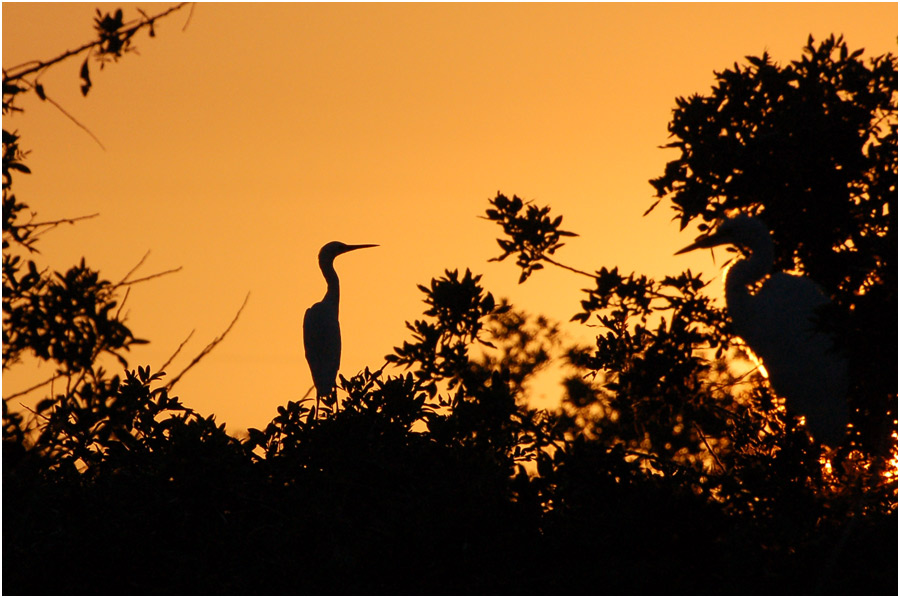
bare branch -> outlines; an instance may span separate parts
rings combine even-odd
[[[120,281],[116,286],[120,285],[126,282],[129,277],[141,267],[151,252],[148,250],[139,261]]]
[[[50,421],[48,417],[36,411],[30,407],[20,402],[19,405],[21,407],[32,414],[34,417],[29,421],[29,427],[31,422],[35,421],[38,417],[46,421]]]
[[[81,53],[103,42],[100,40],[95,40],[82,45],[74,50],[70,50],[55,58],[45,62],[44,61],[32,60],[12,68],[8,70],[4,69],[3,76],[3,82],[6,83],[19,80],[26,76]],[[15,73],[15,69],[24,68],[21,72]]]
[[[49,221],[36,223],[25,223],[19,227],[33,231],[41,227],[46,227],[45,229],[37,232],[31,236],[31,239],[36,238],[54,228],[62,224],[73,224],[79,221],[85,220],[97,217],[101,214],[96,213],[88,215],[70,218],[65,218],[53,221]]]
[[[129,296],[130,292],[130,287],[127,287],[125,295],[120,304],[115,316],[115,320],[120,321],[121,312],[125,305]]]
[[[5,401],[13,399],[17,397],[25,395],[41,387],[51,383],[57,378],[61,376],[60,374],[54,374],[52,377],[42,382],[24,390],[15,393],[6,397],[3,397],[4,402]]]
[[[558,267],[564,269],[568,270],[572,272],[594,278],[594,275],[587,272],[566,265],[556,261],[544,255],[542,255],[540,259]]]
[[[196,5],[196,2],[190,2],[191,6],[188,17],[184,24],[182,28],[182,32],[186,31],[187,28],[191,20],[194,13],[194,9]]]
[[[135,284],[143,282],[174,273],[181,271],[183,267],[179,265],[179,267],[161,272],[153,274],[148,276],[130,281],[117,283],[115,286],[117,287],[122,286],[126,286]]]
[[[179,345],[174,352],[160,368],[159,367],[160,371],[164,371],[169,364],[170,364],[193,335],[196,330],[192,330],[186,338]]]
[[[135,266],[117,283],[114,286],[114,288],[135,284],[180,271],[182,267],[175,268],[130,281],[127,279],[143,265],[150,253],[149,249]]]
[[[69,113],[58,103],[45,93],[44,94],[43,99],[51,103],[55,107],[64,115],[80,128],[86,132],[100,147],[105,152],[106,148],[96,135],[86,126]]]
[[[237,321],[249,299],[250,293],[248,292],[242,304],[232,321],[224,332],[210,343],[193,359],[189,365],[174,378],[169,383],[165,388],[170,391],[174,385],[180,380],[182,376],[213,350],[225,337],[230,331]]]

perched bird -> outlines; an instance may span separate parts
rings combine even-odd
[[[744,214],[726,220],[711,233],[699,236],[694,243],[677,252],[681,254],[696,249],[728,244],[739,247],[748,257],[735,262],[725,275],[725,295],[727,307],[735,332],[762,362],[771,385],[777,394],[785,399],[789,409],[805,416],[807,427],[815,439],[833,446],[844,434],[848,417],[847,393],[849,384],[847,360],[836,349],[831,337],[820,330],[816,323],[818,315],[830,301],[820,287],[809,278],[780,272],[769,275],[773,265],[774,247],[768,230],[761,220]]]
[[[341,343],[339,320],[339,281],[333,262],[337,256],[350,251],[377,246],[372,244],[350,245],[335,241],[328,243],[321,248],[318,257],[319,265],[327,283],[327,290],[324,299],[306,310],[303,323],[305,355],[309,365],[317,392],[317,411],[319,398],[329,397],[334,393],[336,376],[340,365]]]

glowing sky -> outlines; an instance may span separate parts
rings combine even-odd
[[[93,89],[82,99],[77,76],[83,57],[61,63],[41,77],[46,92],[102,141],[105,151],[55,108],[31,95],[19,103],[26,113],[4,119],[4,127],[19,130],[33,175],[16,178],[15,192],[46,220],[100,212],[101,216],[42,236],[40,260],[65,270],[82,256],[108,279],[119,280],[150,250],[143,275],[182,266],[181,272],[134,287],[128,300],[128,323],[136,335],[152,342],[132,352],[130,364],[160,366],[192,329],[197,331],[169,371],[175,373],[227,326],[249,290],[250,302],[229,337],[175,387],[175,394],[203,414],[214,413],[232,429],[263,426],[287,400],[297,400],[312,383],[300,343],[303,311],[325,293],[315,257],[324,242],[379,243],[379,248],[347,254],[336,261],[342,284],[343,374],[381,365],[385,354],[408,337],[403,322],[420,317],[423,306],[417,287],[449,268],[472,268],[495,295],[509,297],[515,305],[565,322],[579,308],[580,290],[591,282],[568,272],[544,270],[520,287],[514,263],[487,263],[497,252],[497,226],[478,218],[498,190],[549,205],[578,234],[558,255],[561,261],[586,270],[613,266],[658,277],[688,268],[717,274],[708,253],[673,257],[695,232],[679,233],[666,205],[641,218],[654,196],[647,179],[659,176],[672,151],[662,150],[675,97],[709,91],[715,71],[767,50],[781,64],[797,58],[810,33],[818,40],[836,32],[870,56],[897,51],[897,4],[198,4],[188,23],[188,8],[157,22],[155,39],[138,33],[135,53],[101,70],[92,62]],[[159,13],[169,4],[2,4],[3,67],[50,58],[91,39],[94,10]],[[29,363],[3,375],[4,396],[52,374]]]

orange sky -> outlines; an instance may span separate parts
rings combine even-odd
[[[561,261],[586,270],[613,266],[658,277],[687,268],[717,274],[707,252],[673,257],[695,234],[679,232],[666,205],[641,218],[654,197],[648,179],[659,176],[673,153],[663,149],[675,96],[708,92],[714,71],[766,50],[781,64],[797,58],[810,32],[817,40],[838,32],[868,56],[897,51],[897,3],[807,4],[198,4],[184,33],[187,9],[158,22],[153,40],[140,32],[135,41],[138,53],[102,70],[92,64],[93,89],[82,99],[77,75],[82,58],[60,64],[41,77],[46,92],[103,141],[106,152],[57,110],[32,95],[20,102],[26,113],[4,119],[4,127],[20,131],[33,175],[16,178],[15,193],[47,220],[100,212],[100,217],[42,236],[40,258],[55,269],[66,269],[83,256],[109,280],[119,280],[150,249],[144,275],[181,266],[183,271],[133,288],[127,304],[132,332],[153,342],[132,352],[130,364],[160,366],[192,329],[197,331],[169,372],[175,374],[228,325],[248,290],[251,300],[230,336],[175,387],[175,394],[203,414],[213,413],[232,430],[266,425],[279,405],[298,398],[312,385],[301,343],[302,313],[325,293],[315,257],[324,242],[379,243],[380,248],[348,254],[336,261],[342,284],[343,374],[381,365],[385,354],[408,337],[403,322],[422,316],[422,295],[415,287],[450,268],[472,268],[496,297],[508,296],[515,305],[565,321],[576,312],[587,280],[563,271],[542,270],[520,287],[514,263],[486,263],[498,253],[496,225],[477,218],[498,190],[549,205],[578,234],[557,256]],[[53,57],[92,38],[93,9],[160,12],[169,4],[2,4],[2,66]],[[53,373],[28,363],[3,374],[4,396]],[[552,399],[558,390],[552,384],[538,393]]]

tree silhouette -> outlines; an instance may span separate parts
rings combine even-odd
[[[813,542],[871,509],[890,514],[896,507],[896,374],[896,340],[896,234],[892,216],[896,211],[896,59],[891,54],[873,59],[866,66],[842,39],[830,38],[816,47],[810,38],[803,59],[781,69],[766,57],[748,57],[749,65],[719,73],[711,96],[678,100],[670,130],[678,140],[669,144],[683,152],[653,184],[661,198],[670,198],[683,227],[698,215],[708,222],[740,209],[772,220],[778,258],[776,267],[801,269],[815,277],[821,274],[836,306],[821,324],[838,333],[854,367],[854,439],[829,462],[776,402],[757,374],[740,385],[727,368],[728,360],[741,354],[730,333],[730,321],[700,294],[705,283],[688,272],[657,282],[636,274],[621,275],[616,268],[584,273],[557,261],[561,237],[574,234],[560,229],[562,218],[521,199],[498,194],[486,214],[510,237],[499,241],[503,259],[515,253],[523,282],[546,262],[595,279],[595,285],[573,320],[600,326],[595,351],[572,353],[572,360],[600,382],[600,388],[573,382],[565,407],[575,439],[619,451],[643,464],[647,471],[679,478],[732,515],[739,514],[761,543]]]
[[[823,455],[756,372],[739,379],[729,365],[743,358],[726,315],[704,293],[706,282],[688,271],[658,280],[607,266],[586,273],[563,263],[564,220],[543,206],[497,193],[484,215],[502,227],[500,260],[515,255],[523,283],[538,284],[545,263],[591,280],[573,321],[595,327],[593,347],[571,346],[547,317],[527,315],[487,290],[476,272],[451,270],[418,287],[426,307],[380,368],[339,379],[340,407],[313,416],[313,399],[285,402],[269,424],[238,439],[173,396],[162,372],[124,362],[128,347],[139,341],[120,318],[122,282],[113,284],[82,264],[52,276],[22,255],[35,251],[34,231],[76,219],[40,223],[24,218],[29,208],[12,194],[12,177],[27,172],[17,134],[4,131],[4,369],[28,353],[53,364],[66,388],[41,400],[30,421],[3,402],[3,582],[10,593],[456,594],[721,593],[896,593],[896,463],[890,463],[890,383],[860,380],[867,366],[858,365],[855,391],[862,434],[838,455]],[[871,347],[857,343],[884,314],[896,309],[895,242],[896,98],[886,94],[897,73],[893,55],[862,64],[840,39],[807,46],[805,60],[780,68],[763,56],[722,74],[711,98],[679,99],[672,126],[681,154],[654,183],[662,199],[671,199],[683,227],[698,216],[708,222],[735,208],[772,215],[782,265],[831,274],[825,285],[848,315],[828,319],[852,355],[871,358]],[[568,369],[561,408],[537,411],[528,402],[529,380],[562,353]],[[151,25],[158,16],[127,25],[120,11],[97,18],[98,40],[82,47],[114,59],[128,48],[138,27]],[[123,373],[111,375],[97,365],[104,351],[122,359]],[[28,88],[10,83],[4,77],[4,108]],[[896,340],[873,358],[886,365]],[[832,139],[816,128],[828,125],[844,136]],[[798,153],[796,170],[783,162]],[[826,244],[839,257],[819,255]]]
[[[730,211],[739,210],[759,215],[771,230],[776,250],[775,269],[799,269],[823,286],[837,304],[829,325],[839,333],[853,369],[852,420],[862,446],[886,456],[891,450],[890,434],[897,416],[897,294],[897,94],[897,61],[893,54],[862,60],[863,49],[851,51],[842,37],[831,37],[816,45],[810,36],[801,59],[779,68],[767,54],[746,59],[749,64],[720,72],[710,95],[678,99],[669,131],[677,139],[666,146],[680,150],[680,157],[667,163],[664,174],[652,182],[659,196],[669,198],[683,229],[697,217],[708,223]]]

